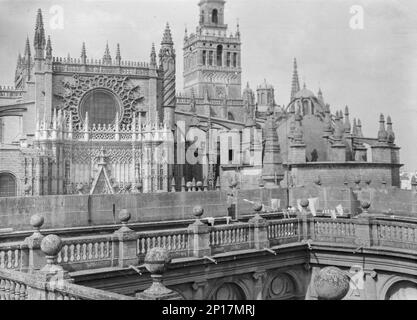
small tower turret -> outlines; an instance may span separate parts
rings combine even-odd
[[[174,113],[176,104],[176,57],[170,28],[167,22],[164,33],[159,54],[159,63],[160,71],[162,74],[162,87],[163,95],[162,104],[164,122],[169,130],[174,128],[175,117]]]
[[[105,51],[103,57],[103,64],[107,65],[111,65],[112,61],[108,44],[108,41],[106,44]]]
[[[116,64],[120,66],[121,65],[121,61],[122,57],[121,59],[120,47],[119,43],[117,43],[116,54],[115,61],[116,59]]]
[[[291,92],[291,101],[294,99],[295,95],[299,90],[300,92],[300,87],[298,75],[297,64],[296,58],[294,58],[293,69],[292,81]]]
[[[80,55],[81,59],[82,64],[86,64],[87,58],[86,51],[85,42],[82,43],[81,57]]]

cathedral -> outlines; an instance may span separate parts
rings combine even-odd
[[[290,100],[287,105],[276,106],[274,89],[266,80],[253,91],[247,83],[242,89],[241,36],[238,24],[233,33],[226,23],[224,0],[199,0],[199,23],[193,32],[185,31],[183,46],[183,91],[176,89],[176,52],[170,27],[166,25],[159,48],[151,45],[149,62],[124,61],[119,44],[113,57],[107,43],[102,59],[89,56],[87,43],[80,44],[80,56],[76,58],[53,56],[53,39],[46,36],[41,9],[37,13],[33,42],[26,40],[23,55],[18,54],[14,85],[0,87],[0,197],[67,194],[138,193],[181,191],[187,183],[201,183],[205,189],[226,189],[236,181],[240,188],[267,187],[292,187],[309,185],[353,185],[362,182],[379,186],[399,187],[401,163],[390,116],[379,116],[380,127],[376,137],[363,137],[361,119],[352,119],[348,107],[332,111],[320,89],[316,95],[304,85],[300,86],[296,61],[294,58]],[[220,131],[220,140],[227,139],[229,131],[240,132],[244,129],[262,132],[262,141],[258,144],[252,141],[241,149],[251,154],[260,149],[262,156],[261,164],[252,162],[250,157],[243,157],[236,165],[235,153],[230,153],[229,163],[215,161],[204,164],[179,163],[178,159],[170,160],[171,147],[178,149],[179,122],[185,123],[185,133],[192,129],[209,135],[212,128]],[[7,142],[5,132],[12,132],[16,139]],[[11,119],[17,119],[18,126],[7,126]],[[188,147],[193,141],[186,141]]]

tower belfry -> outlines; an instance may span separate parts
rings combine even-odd
[[[198,97],[202,97],[207,90],[209,98],[222,99],[241,99],[241,51],[240,32],[229,32],[228,26],[225,22],[224,12],[225,0],[200,0],[199,5],[200,12],[199,19],[199,24],[196,29],[196,32],[184,37],[184,91],[190,96],[192,88]]]

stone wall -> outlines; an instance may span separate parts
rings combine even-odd
[[[45,219],[45,228],[63,228],[101,225],[119,223],[118,214],[121,209],[128,209],[132,215],[130,222],[152,222],[187,219],[194,219],[192,212],[194,205],[201,205],[205,208],[204,217],[224,217],[228,215],[228,208],[230,201],[226,191],[208,191],[204,192],[150,193],[140,194],[94,195],[63,195],[32,197],[0,198],[0,225],[17,230],[27,230],[31,228],[29,222],[31,216],[36,213],[43,215]],[[282,198],[281,203],[285,203],[286,193],[283,189],[267,189],[263,190],[247,190],[238,192],[238,208],[240,215],[253,213],[252,204],[242,201],[244,198],[256,201],[262,199],[265,204],[271,204],[271,198]]]
[[[398,166],[389,164],[368,163],[364,162],[360,163],[354,162],[338,163],[326,162],[322,163],[318,162],[311,162],[309,163],[293,165],[292,166],[291,174],[293,175],[293,183],[297,186],[306,186],[314,183],[317,178],[320,177],[321,185],[342,187],[346,181],[350,187],[355,184],[355,180],[360,177],[362,187],[367,179],[371,179],[371,187],[381,187],[385,181],[386,186],[400,186],[400,182],[398,178],[397,171],[399,170]]]
[[[335,209],[336,206],[340,205],[350,213],[356,213],[360,212],[360,201],[369,201],[371,204],[370,212],[400,216],[417,217],[417,194],[415,191],[399,189],[394,187],[376,188],[360,185],[360,188],[352,186],[344,187],[323,187],[315,185],[309,185],[304,187],[298,187],[289,189],[289,204],[292,206],[297,206],[297,199],[319,198],[315,208],[319,210],[328,209]]]

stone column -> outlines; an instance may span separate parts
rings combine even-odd
[[[268,221],[260,216],[259,212],[262,210],[262,204],[256,203],[254,206],[255,216],[249,220],[250,232],[250,237],[252,248],[256,249],[261,250],[265,248],[269,248],[268,232],[267,231],[268,225]]]
[[[118,241],[117,251],[118,263],[118,267],[126,267],[130,265],[138,265],[139,261],[137,254],[137,237],[136,232],[129,228],[127,224],[131,217],[131,215],[126,209],[122,209],[119,214],[119,219],[122,223],[122,227],[113,233],[112,239],[114,242]]]
[[[189,237],[189,246],[191,255],[195,257],[201,258],[205,256],[211,256],[210,240],[209,242],[210,235],[209,230],[209,226],[201,222],[200,217],[204,214],[204,209],[200,206],[196,206],[193,208],[193,212],[196,217],[196,221],[188,227]]]
[[[251,297],[255,300],[264,300],[263,294],[264,284],[265,286],[266,271],[262,270],[264,271],[257,271],[252,274],[252,276],[254,280],[254,288],[253,297]]]
[[[40,228],[41,228],[44,222],[44,218],[38,214],[34,214],[30,219],[30,224],[34,229],[34,233],[29,237],[25,238],[24,242],[28,248],[28,253],[25,260],[27,263],[24,267],[22,264],[22,268],[28,268],[28,270],[40,270],[45,264],[45,259],[44,255],[41,250],[41,243],[44,237],[40,232]]]
[[[377,300],[377,287],[376,289],[377,274],[375,270],[364,270],[364,298],[367,300]]]
[[[146,255],[145,260],[145,266],[147,270],[151,273],[152,283],[151,287],[142,292],[137,294],[136,297],[141,300],[183,300],[182,296],[178,293],[165,287],[162,281],[163,279],[163,274],[171,260],[167,251],[164,248],[156,247],[150,250]]]
[[[194,292],[193,293],[193,300],[203,300],[204,298],[204,293],[205,289],[208,285],[208,282],[206,281],[197,281],[193,283],[192,287]]]

